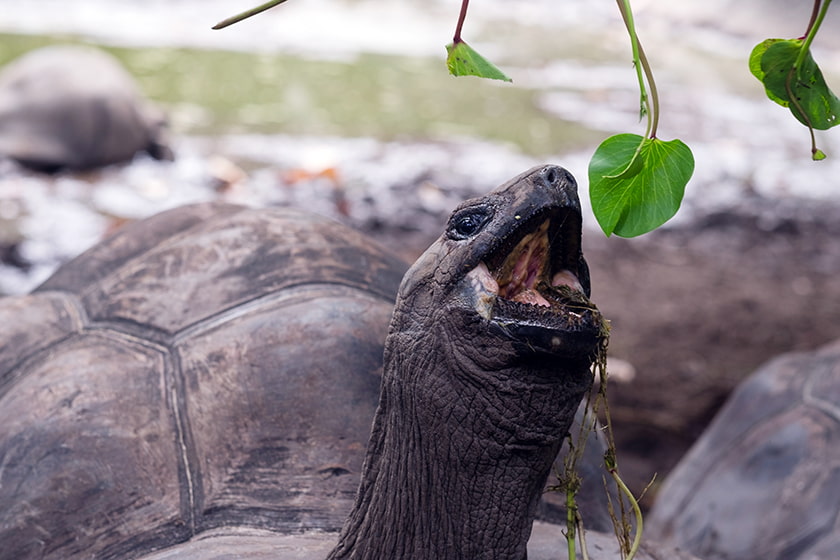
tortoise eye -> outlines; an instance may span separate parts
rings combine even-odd
[[[492,216],[492,212],[489,208],[483,207],[465,209],[457,212],[451,217],[447,233],[451,239],[462,240],[472,237],[479,233]]]

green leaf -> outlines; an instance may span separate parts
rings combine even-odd
[[[763,75],[761,79],[769,98],[789,108],[795,117],[806,126],[821,130],[825,130],[837,125],[840,112],[840,100],[829,89],[821,71],[809,52],[806,53],[799,67],[795,67],[803,46],[802,40],[774,40],[760,57],[760,70]]]
[[[623,237],[634,237],[651,231],[669,220],[679,209],[686,186],[694,170],[694,159],[689,147],[679,140],[666,141],[648,138],[633,134],[620,134],[606,139],[595,151],[589,165],[590,198],[597,221],[607,236],[614,234]]]
[[[760,81],[764,84],[765,73],[761,66],[761,60],[763,56],[770,47],[777,42],[782,41],[784,39],[772,38],[764,41],[753,48],[749,58],[749,68],[751,73]],[[765,89],[769,98],[775,102],[785,107],[789,106],[789,102],[776,96],[770,91]]]
[[[447,54],[447,64],[450,74],[457,76],[464,76],[469,75],[512,82],[512,80],[494,65],[469,46],[466,42],[461,41],[457,43],[452,43],[446,46]]]

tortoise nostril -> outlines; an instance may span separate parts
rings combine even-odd
[[[568,175],[568,172],[564,169],[555,165],[547,165],[540,171],[540,178],[544,181],[544,185],[555,188],[559,188],[563,186],[564,180]]]
[[[561,191],[576,191],[577,186],[575,181],[571,174],[564,168],[556,165],[546,165],[540,170],[538,178],[543,185]]]

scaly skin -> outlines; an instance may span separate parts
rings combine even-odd
[[[385,369],[382,390],[357,500],[330,559],[373,559],[390,558],[444,560],[524,558],[536,506],[550,468],[582,397],[592,384],[591,361],[600,332],[601,316],[592,309],[581,317],[556,301],[549,307],[519,303],[504,311],[494,290],[506,281],[510,266],[486,267],[500,260],[499,251],[515,250],[503,260],[521,260],[516,251],[531,243],[518,243],[526,234],[537,230],[549,215],[569,223],[562,229],[552,228],[553,242],[565,245],[560,250],[541,250],[554,261],[542,267],[548,279],[562,271],[561,278],[579,281],[588,290],[588,273],[580,252],[580,213],[574,181],[566,171],[550,166],[529,171],[482,198],[466,202],[454,212],[446,233],[419,259],[403,280],[385,349]],[[488,279],[487,273],[500,275],[502,281]]]

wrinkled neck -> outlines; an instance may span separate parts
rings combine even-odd
[[[443,338],[431,332],[418,341],[416,332],[408,335],[392,334],[386,343],[386,369],[358,497],[330,559],[375,559],[390,558],[452,560],[475,559],[523,559],[537,503],[550,468],[588,384],[586,374],[572,382],[541,387],[519,381],[515,370],[488,373],[468,371],[452,355],[451,349],[430,343]],[[406,353],[406,348],[423,349]]]

